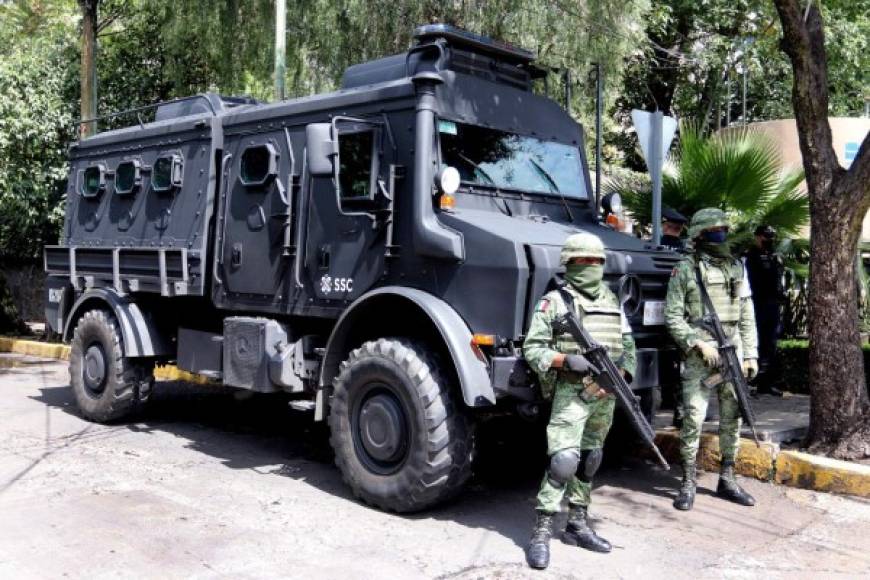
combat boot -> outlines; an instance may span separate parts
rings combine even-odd
[[[672,505],[677,509],[685,511],[691,510],[695,499],[696,489],[696,467],[694,463],[683,463],[683,477],[680,489],[678,495]]]
[[[549,544],[552,533],[553,514],[549,512],[537,511],[537,517],[527,549],[526,555],[528,565],[535,569],[545,569],[549,566],[550,554]]]
[[[720,476],[717,488],[717,495],[722,498],[744,506],[754,506],[756,502],[754,498],[740,487],[737,483],[734,472],[734,461],[723,461],[720,470]]]
[[[611,544],[605,539],[597,535],[588,524],[588,514],[586,506],[571,506],[566,529],[563,535],[563,541],[567,544],[581,547],[593,551],[603,553],[609,553],[611,550]]]

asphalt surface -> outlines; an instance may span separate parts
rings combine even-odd
[[[223,388],[159,383],[152,406],[140,417],[123,425],[106,426],[86,423],[76,413],[64,363],[17,360],[16,366],[0,369],[0,578],[403,578],[853,578],[870,576],[870,501],[778,487],[753,480],[741,481],[759,500],[755,509],[725,503],[712,495],[717,476],[704,473],[695,509],[685,514],[670,507],[678,474],[665,474],[635,459],[611,456],[598,478],[591,511],[596,529],[616,546],[610,555],[595,554],[554,541],[552,566],[544,573],[526,569],[523,550],[533,518],[534,496],[543,468],[541,427],[502,420],[491,421],[480,433],[481,449],[474,479],[466,492],[450,505],[418,515],[398,516],[380,512],[355,502],[333,464],[326,433],[304,413],[293,411],[279,397],[249,396]]]

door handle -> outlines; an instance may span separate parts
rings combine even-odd
[[[240,267],[242,262],[242,243],[236,243],[232,245],[231,258],[231,267]]]

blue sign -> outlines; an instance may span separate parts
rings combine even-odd
[[[854,160],[857,156],[859,149],[859,142],[847,142],[845,145],[844,160],[845,158],[845,166],[848,170]]]

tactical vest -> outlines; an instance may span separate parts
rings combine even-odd
[[[740,296],[743,282],[743,269],[738,260],[732,260],[721,265],[717,265],[701,259],[700,266],[702,279],[718,316],[722,324],[736,324],[740,318]]]
[[[621,311],[616,296],[606,288],[602,288],[597,299],[593,300],[570,288],[566,288],[573,298],[578,317],[593,339],[605,347],[611,359],[616,360],[623,354]],[[570,334],[564,333],[555,336],[555,349],[566,354],[583,354],[583,351]],[[562,311],[567,311],[567,306],[559,295]]]

